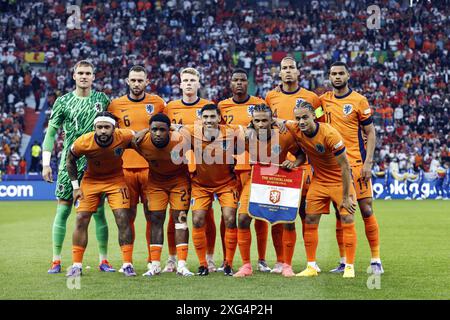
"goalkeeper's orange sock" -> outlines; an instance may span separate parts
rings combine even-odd
[[[266,256],[267,243],[268,237],[269,224],[265,221],[255,219],[254,226],[256,234],[258,257],[259,260],[265,260]]]
[[[371,252],[372,260],[379,260],[380,258],[379,237],[379,229],[378,225],[377,220],[374,214],[373,213],[370,217],[366,218],[363,219],[365,224],[365,232],[370,246]]]
[[[207,267],[206,256],[206,241],[205,226],[203,226],[199,228],[193,228],[192,233],[193,243],[198,257],[199,263],[202,266]]]
[[[243,264],[250,263],[250,258],[251,238],[251,233],[250,229],[238,229],[238,236],[237,234],[238,240],[238,244]]]
[[[283,251],[283,224],[275,224],[277,225],[273,225],[271,231],[273,243],[275,249],[277,260],[277,262],[283,263],[284,262]]]

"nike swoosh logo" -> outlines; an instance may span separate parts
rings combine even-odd
[[[121,112],[126,112],[128,110],[126,109],[120,109]]]
[[[174,115],[180,114],[179,113],[179,112],[175,112]]]

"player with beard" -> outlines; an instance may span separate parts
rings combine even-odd
[[[299,86],[299,77],[300,73],[294,58],[287,56],[280,63],[280,70],[279,74],[282,84],[274,90],[268,92],[265,99],[267,103],[273,111],[273,117],[286,120],[294,120],[294,108],[304,101],[310,102],[314,109],[320,108],[320,101],[318,96],[313,92]],[[283,247],[287,247],[291,245],[293,239],[296,237],[294,224],[286,224],[283,232],[283,227],[280,223],[272,228],[272,234],[277,256],[277,262],[272,270],[273,273],[282,273],[284,260]],[[312,171],[310,163],[306,162],[299,167],[303,170],[305,175],[304,179],[304,183],[302,187],[302,199],[300,207],[300,215],[302,219],[302,225],[304,230],[305,204],[305,199],[312,177]],[[287,158],[293,161],[296,159],[291,155]],[[276,228],[276,233],[274,238],[274,228]]]
[[[333,87],[333,91],[328,91],[320,97],[323,110],[327,122],[341,134],[347,149],[347,155],[350,162],[358,203],[365,226],[365,233],[371,249],[371,261],[370,265],[374,274],[380,274],[384,273],[380,257],[379,240],[379,230],[378,223],[374,214],[372,204],[373,194],[371,180],[371,172],[376,141],[376,136],[372,118],[372,111],[366,98],[362,95],[349,88],[348,82],[350,78],[347,65],[341,62],[336,62],[331,65],[329,73],[329,78]],[[339,217],[337,217],[336,228],[336,235],[339,247],[341,259],[339,266],[330,272],[340,273],[344,271],[346,260],[343,242],[343,229]]]
[[[163,112],[165,105],[164,100],[157,95],[146,93],[145,90],[149,83],[147,71],[143,66],[135,65],[129,71],[126,82],[129,87],[129,93],[112,101],[107,110],[117,117],[119,127],[133,130],[137,132],[146,128],[152,115]],[[135,239],[135,232],[134,223],[136,216],[138,203],[142,202],[146,223],[146,235],[148,254],[148,265],[149,269],[151,265],[150,243],[151,221],[144,192],[147,182],[149,173],[148,164],[146,160],[134,150],[126,149],[123,155],[123,167],[125,179],[130,193],[130,222],[132,229],[133,243]]]
[[[132,263],[132,256],[133,250],[132,235],[129,218],[129,210],[130,204],[128,190],[123,174],[121,157],[125,149],[130,147],[134,132],[126,129],[115,129],[116,122],[114,117],[111,113],[104,111],[98,113],[94,121],[95,131],[82,135],[73,143],[67,156],[66,167],[73,189],[73,198],[77,212],[75,228],[73,235],[73,241],[72,252],[73,264],[67,273],[67,277],[76,277],[82,275],[82,263],[84,254],[88,241],[88,228],[91,217],[95,212],[105,193],[114,215],[118,227],[119,239],[119,244],[121,248],[123,263],[122,268],[125,276],[136,276]],[[81,156],[85,156],[87,160],[87,168],[80,185],[78,180],[77,161]]]

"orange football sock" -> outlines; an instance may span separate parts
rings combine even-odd
[[[133,248],[133,244],[129,244],[127,245],[122,245],[121,248],[123,263],[132,263]]]
[[[238,239],[237,238],[238,230],[237,228],[229,229],[231,228],[226,228],[225,233],[225,237],[226,255],[226,259],[225,257],[226,263],[230,266],[232,266],[235,253],[237,246]]]
[[[308,262],[315,262],[316,260],[316,252],[318,244],[318,224],[305,224],[305,229],[304,240],[307,259]]]
[[[188,252],[188,244],[184,243],[185,244],[179,244],[176,246],[177,254],[178,261],[185,261],[187,260]]]
[[[80,246],[73,245],[72,248],[72,257],[73,263],[82,263],[85,250],[85,248]]]
[[[368,239],[371,250],[371,253],[372,259],[378,259],[380,258],[379,237],[379,229],[378,225],[377,220],[374,214],[373,213],[370,217],[366,218],[363,219],[365,224],[365,231],[367,239]]]
[[[343,229],[343,236],[345,249],[346,263],[349,264],[354,264],[354,261],[357,241],[356,236],[355,222],[347,224],[343,223],[342,225]]]
[[[283,255],[283,224],[275,224],[277,225],[273,225],[271,231],[273,243],[275,250],[277,258],[277,262],[281,262],[282,263],[284,262]]]
[[[265,260],[266,256],[267,243],[268,237],[269,224],[265,221],[261,220],[257,220],[255,219],[254,227],[255,229],[257,241],[258,259],[261,260]]]
[[[147,261],[150,262],[151,262],[151,252],[150,248],[151,234],[151,223],[150,221],[146,221],[146,239],[147,243],[148,255]]]
[[[250,259],[251,237],[251,233],[250,229],[238,229],[238,234],[237,232],[239,250],[240,252],[243,264],[250,263]]]
[[[197,228],[194,227],[192,233],[193,243],[201,266],[207,267],[206,256],[206,241],[205,226],[201,226],[203,227]]]
[[[336,239],[338,244],[340,257],[342,258],[346,256],[345,253],[344,241],[343,236],[343,230],[341,221],[338,218],[336,221]]]
[[[148,247],[150,247],[151,257],[151,261],[160,261],[161,257],[162,245],[158,244],[152,244]]]
[[[225,261],[226,253],[225,234],[226,230],[224,220],[222,216],[221,215],[220,229],[221,241],[223,256],[223,257]]]
[[[207,247],[206,252],[208,254],[214,254],[215,245],[216,237],[216,228],[214,216],[214,212],[212,208],[210,208],[206,214],[205,218],[206,234]]]
[[[170,214],[167,229],[167,239],[168,245],[169,255],[174,256],[176,255],[175,233],[175,223],[173,219],[172,213],[170,210]]]
[[[294,253],[296,240],[297,236],[296,234],[296,230],[289,230],[285,229],[284,228],[282,240],[283,238],[283,246],[284,262],[289,265],[292,265],[292,261]]]

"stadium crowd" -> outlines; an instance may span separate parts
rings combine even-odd
[[[326,1],[294,2],[285,7],[268,8],[255,6],[258,1],[207,0],[203,1],[114,1],[103,3],[89,0],[81,1],[81,28],[77,28],[77,22],[72,13],[67,14],[64,1],[49,0],[45,1],[1,1],[0,86],[0,171],[20,172],[19,146],[24,125],[23,117],[26,97],[32,93],[37,101],[46,91],[50,107],[56,98],[73,89],[71,67],[81,58],[88,58],[97,66],[95,88],[114,98],[126,93],[125,77],[129,66],[142,62],[151,76],[150,91],[162,96],[166,102],[180,97],[178,73],[182,67],[194,66],[202,73],[200,96],[217,101],[231,96],[228,85],[232,69],[238,66],[250,71],[257,94],[262,97],[279,82],[277,55],[294,52],[301,71],[301,86],[320,94],[329,89],[326,70],[333,60],[345,61],[351,68],[351,87],[365,95],[374,109],[374,119],[378,137],[375,160],[380,171],[387,169],[391,162],[397,162],[401,171],[409,168],[429,170],[438,162],[440,166],[450,163],[450,124],[449,120],[450,98],[449,82],[450,78],[450,25],[449,10],[444,1],[428,2],[410,7],[409,2],[381,1],[381,25],[379,30],[370,30],[366,28],[367,8],[373,1]],[[38,69],[33,69],[32,64],[25,61],[24,52],[45,52],[45,63]],[[62,140],[61,136],[54,151],[56,157],[61,150]]]

